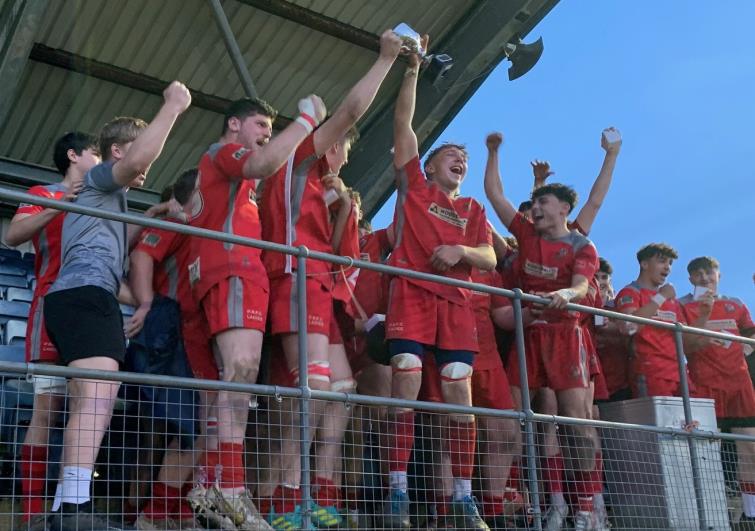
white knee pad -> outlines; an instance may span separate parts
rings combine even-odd
[[[462,362],[452,362],[444,365],[441,369],[440,373],[442,382],[446,382],[450,383],[470,379],[473,372],[472,366]]]
[[[417,373],[422,371],[422,361],[420,357],[412,353],[401,353],[392,357],[390,362],[393,374],[404,373]]]
[[[356,381],[352,378],[348,378],[344,379],[331,382],[331,391],[334,392],[351,393],[355,391],[356,387]]]

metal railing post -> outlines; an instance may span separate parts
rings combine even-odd
[[[680,384],[686,428],[692,432],[696,430],[692,414],[687,373],[687,364],[683,346],[682,332],[682,328],[680,324],[676,322],[676,329],[674,332],[678,366],[679,370]],[[699,467],[700,463],[698,456],[696,441],[694,437],[687,437],[690,457],[694,491],[700,529],[708,529],[707,522],[706,513],[704,505],[702,481]]]
[[[309,530],[314,529],[311,522],[311,516],[312,508],[310,486],[310,406],[311,392],[308,383],[307,312],[306,281],[306,258],[309,250],[301,245],[297,258],[296,285],[297,306],[298,344],[299,384],[302,394],[299,404],[300,440],[300,466],[301,470],[300,485],[303,510],[302,519],[302,529]]]
[[[534,413],[531,407],[525,350],[523,316],[521,301],[522,291],[517,287],[514,291],[515,296],[512,301],[514,310],[516,343],[519,367],[522,408],[525,415],[524,426],[528,479],[535,530],[542,531],[542,526],[539,487],[539,480],[537,472],[537,464],[538,456],[535,441],[534,424],[532,419]]]

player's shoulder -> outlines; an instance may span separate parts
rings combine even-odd
[[[746,308],[744,301],[737,297],[727,296],[721,295],[715,300],[718,302],[723,303],[722,304],[736,307],[737,309],[742,308]]]
[[[569,233],[564,239],[573,249],[576,252],[586,248],[593,249],[597,252],[597,250],[592,240],[582,233],[575,229],[569,231]]]
[[[683,305],[687,305],[693,302],[694,302],[694,296],[690,293],[688,293],[683,296],[678,298],[677,299],[678,302]]]
[[[626,297],[635,297],[640,295],[643,289],[637,283],[633,281],[627,285],[622,288],[617,294],[615,300],[616,304],[618,305],[622,304],[622,299]]]

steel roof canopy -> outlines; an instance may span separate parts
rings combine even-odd
[[[54,179],[54,171],[42,168],[51,164],[52,143],[64,132],[77,129],[94,132],[116,115],[135,115],[150,120],[161,104],[161,89],[174,79],[182,80],[194,93],[193,104],[176,125],[161,156],[151,170],[147,185],[158,192],[183,170],[196,164],[205,148],[220,135],[222,110],[228,102],[245,95],[238,70],[247,66],[252,87],[282,113],[277,125],[282,127],[295,112],[297,99],[312,92],[321,96],[332,110],[374,61],[381,31],[403,22],[432,37],[433,49],[451,54],[456,64],[438,88],[420,78],[415,126],[424,153],[503,56],[503,45],[515,35],[525,36],[559,0],[388,0],[380,2],[351,0],[224,0],[221,5],[240,53],[232,61],[232,44],[216,23],[210,0],[69,0],[61,3],[44,0],[0,0],[0,72],[3,80],[0,93],[0,178],[17,183],[20,175],[29,185]],[[367,214],[373,214],[390,194],[393,179],[390,156],[393,104],[404,68],[398,63],[383,85],[374,104],[360,124],[361,140],[355,145],[343,177],[362,193]],[[137,202],[144,205],[157,195],[144,191]]]

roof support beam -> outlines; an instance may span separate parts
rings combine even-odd
[[[481,0],[457,23],[455,31],[433,45],[433,49],[440,50],[454,58],[455,66],[435,85],[421,74],[418,81],[416,110],[413,123],[420,145],[419,154],[425,153],[505,55],[503,46],[516,35],[524,36],[557,4],[559,0]],[[360,192],[366,216],[371,218],[395,190],[392,158],[393,134],[392,128],[394,103],[364,127],[362,136],[350,155],[350,162],[344,169],[344,176],[348,184]]]
[[[161,97],[169,82],[164,80],[141,74],[65,51],[51,48],[36,42],[32,48],[28,58],[35,61],[93,77]],[[220,114],[224,114],[231,101],[226,99],[190,89],[192,97],[192,106]],[[278,116],[275,125],[279,128],[283,128],[291,122],[290,118],[283,116]]]
[[[225,45],[238,76],[245,93],[248,98],[257,98],[257,93],[252,78],[231,27],[226,14],[219,0],[208,0]]]
[[[27,60],[43,16],[48,4],[48,0],[7,0],[0,11],[0,81],[0,123],[4,123],[8,113],[14,102],[14,97],[24,71]]]
[[[255,8],[326,34],[352,44],[379,53],[379,37],[371,33],[319,13],[284,0],[238,0],[242,3]]]

